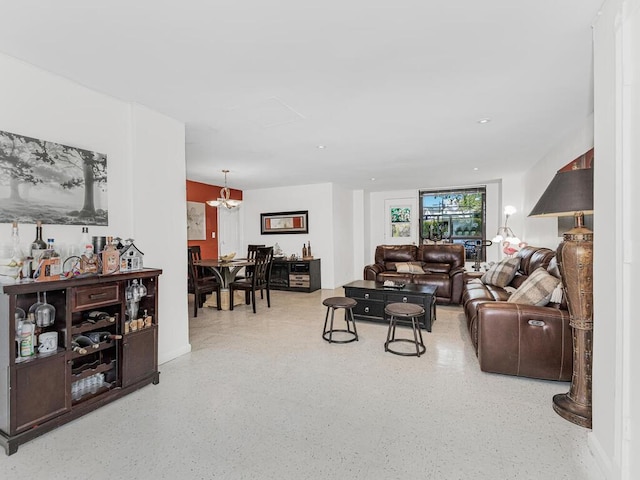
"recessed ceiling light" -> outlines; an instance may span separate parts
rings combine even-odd
[[[318,145],[317,148],[320,149],[324,149],[327,147],[324,145]]]
[[[370,177],[372,178],[369,180],[374,181],[377,179],[375,177]]]
[[[492,118],[486,117],[478,120],[478,123],[482,124],[486,124],[490,122]]]
[[[474,167],[473,169],[474,171],[478,171],[480,169],[478,167]]]

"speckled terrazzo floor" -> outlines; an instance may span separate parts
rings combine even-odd
[[[421,357],[399,357],[382,351],[387,326],[358,321],[360,341],[343,345],[329,344],[320,337],[325,312],[321,299],[344,293],[339,289],[318,291],[311,294],[273,292],[272,308],[267,310],[265,301],[259,303],[257,316],[245,305],[230,313],[204,308],[190,323],[192,352],[161,366],[161,381],[19,447],[17,455],[0,458],[0,479],[279,479],[551,479],[594,480],[602,478],[587,447],[587,431],[560,418],[551,410],[551,395],[568,391],[568,384],[525,379],[480,372],[459,307],[439,307],[432,334],[424,334],[428,352]]]

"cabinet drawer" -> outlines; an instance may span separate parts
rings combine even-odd
[[[387,303],[411,303],[419,305],[424,306],[427,299],[426,297],[418,296],[407,294],[402,294],[398,293],[396,294],[387,294]]]
[[[121,300],[119,287],[117,283],[106,283],[108,284],[95,285],[83,287],[79,287],[72,290],[72,296],[73,311],[89,308],[93,308],[104,305],[107,305],[120,302]]]
[[[384,303],[382,302],[369,301],[357,300],[357,304],[353,310],[355,315],[361,315],[375,317],[383,318],[384,314]]]
[[[371,300],[384,300],[384,292],[369,291],[360,289],[345,288],[345,292],[347,297],[353,298],[357,300],[358,299]]]
[[[289,275],[289,281],[292,282],[300,282],[300,281],[309,283],[309,275],[307,274],[293,274],[293,273]]]
[[[304,288],[309,288],[310,286],[310,284],[308,280],[306,281],[296,281],[290,280],[289,285],[289,287]]]

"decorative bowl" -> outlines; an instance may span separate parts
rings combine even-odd
[[[220,256],[220,260],[224,262],[228,262],[232,260],[236,255],[236,253],[234,252],[228,254]]]

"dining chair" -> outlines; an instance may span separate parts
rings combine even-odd
[[[208,271],[203,267],[196,265],[196,262],[201,259],[201,252],[199,246],[188,247],[188,293],[194,293],[194,312],[193,316],[197,317],[198,308],[202,307],[206,299],[206,294],[216,293],[217,310],[221,310],[221,286],[215,275]]]
[[[251,302],[253,309],[253,313],[256,313],[256,291],[259,290],[261,298],[264,298],[264,291],[266,291],[267,303],[268,308],[270,308],[270,286],[271,270],[273,258],[273,247],[257,247],[255,254],[255,261],[253,265],[253,273],[250,278],[240,279],[229,284],[229,292],[230,298],[234,298],[234,290],[245,290],[245,302],[248,306]],[[233,310],[233,302],[231,302],[230,309]]]
[[[247,248],[247,259],[252,261],[255,260],[256,253],[258,248],[265,247],[264,243],[260,245],[256,244],[249,244]],[[247,278],[247,279],[251,277],[253,272],[253,266],[246,266],[245,269],[245,275],[236,277],[238,280],[243,278]]]

